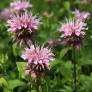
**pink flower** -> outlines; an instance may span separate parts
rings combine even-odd
[[[29,61],[28,62],[28,66],[27,70],[30,70],[31,73],[33,71],[38,72],[42,72],[46,70],[47,69],[49,69],[50,60],[51,61],[55,60],[54,59],[54,55],[51,51],[51,50],[46,47],[47,48],[41,47],[37,47],[39,46],[35,47],[33,44],[32,46],[29,47],[31,48],[26,48],[24,52],[23,52],[21,57],[25,60]]]
[[[87,24],[81,21],[72,19],[73,20],[67,20],[67,22],[62,24],[62,25],[59,30],[59,31],[64,33],[63,34],[61,37],[68,37],[73,35],[78,36],[85,35],[85,34],[84,30],[88,29],[86,27]]]
[[[78,50],[81,44],[82,44],[82,40],[85,34],[84,30],[88,29],[86,27],[87,24],[80,20],[73,19],[71,20],[67,20],[67,22],[62,24],[59,30],[62,34],[61,36],[62,42],[63,44],[78,48]]]
[[[80,11],[76,9],[73,13],[76,19],[78,19],[82,21],[84,21],[89,18],[90,14],[89,12],[80,12]]]
[[[7,21],[8,26],[10,27],[8,31],[15,32],[25,29],[31,32],[38,29],[40,24],[40,20],[39,19],[38,20],[36,16],[32,16],[31,12],[29,15],[26,11],[25,13],[24,13],[20,15],[18,15],[18,14],[13,16],[12,18]]]
[[[7,20],[11,18],[12,13],[10,8],[6,8],[0,12],[0,19],[5,20]]]
[[[17,0],[14,2],[10,3],[10,8],[14,11],[19,11],[22,10],[20,11],[24,10],[23,11],[33,6],[26,0]]]
[[[4,10],[0,12],[0,19],[7,20],[11,18],[11,15],[18,14],[20,14],[24,12],[29,8],[33,6],[26,0],[15,0],[14,2],[10,3],[10,7],[5,9]]]
[[[7,21],[7,25],[9,26],[8,32],[9,31],[13,33],[15,33],[16,36],[15,39],[19,39],[18,40],[20,44],[23,43],[24,39],[25,40],[28,42],[27,40],[31,40],[32,35],[35,31],[36,30],[38,29],[40,24],[40,20],[35,16],[32,16],[31,12],[29,15],[27,12],[22,13],[24,14],[18,15],[18,14],[13,16],[12,18]]]

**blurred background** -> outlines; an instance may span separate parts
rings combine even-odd
[[[40,17],[43,24],[41,26],[37,34],[36,41],[40,44],[46,43],[49,39],[54,39],[58,37],[59,35],[58,31],[57,31],[61,22],[62,22],[66,19],[64,18],[68,18],[72,17],[72,11],[76,10],[74,9],[78,9],[81,11],[86,11],[92,14],[92,0],[30,0],[30,2],[33,6],[31,10],[34,13],[32,14],[36,14]],[[20,58],[20,55],[21,49],[16,46],[17,45],[12,43],[12,39],[10,35],[7,31],[7,27],[6,22],[4,19],[2,21],[2,16],[0,16],[1,20],[0,18],[0,92],[28,92],[28,81],[26,77],[24,75],[24,71],[25,65],[20,63],[24,61]],[[57,46],[54,48],[52,48],[54,53],[55,53],[55,63],[54,61],[51,65],[52,69],[48,72],[47,73],[43,81],[42,85],[43,91],[40,92],[72,92],[72,66],[73,68],[71,61],[71,50],[69,50],[69,48],[62,46]],[[78,80],[78,92],[92,92],[92,19],[90,14],[90,19],[86,22],[88,22],[88,30],[86,31],[86,35],[84,39],[84,43],[82,47],[80,52],[78,52],[78,64],[77,68]],[[0,5],[0,10],[1,12],[5,9],[9,7],[10,3],[14,0],[1,0]],[[32,88],[32,92],[36,92],[34,85]],[[46,86],[47,84],[47,88]]]

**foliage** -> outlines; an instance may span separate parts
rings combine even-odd
[[[29,92],[29,85],[31,78],[25,75],[26,62],[22,60],[21,56],[20,58],[21,52],[21,48],[17,47],[16,44],[13,44],[12,39],[10,35],[7,31],[6,22],[4,21],[0,21],[0,92]],[[38,13],[39,16],[41,16],[42,23],[43,23],[37,33],[37,35],[36,40],[40,42],[38,44],[46,43],[49,39],[53,38],[53,39],[58,37],[58,35],[59,35],[57,30],[61,21],[62,21],[66,18],[64,17],[72,17],[71,12],[76,8],[92,13],[92,4],[87,1],[87,3],[83,3],[81,2],[85,0],[80,1],[82,0],[30,0],[33,6],[32,12],[35,14],[36,13]],[[47,71],[45,76],[42,80],[41,87],[39,87],[40,91],[41,92],[72,92],[72,81],[73,83],[72,75],[73,65],[71,59],[72,51],[71,53],[71,48],[69,48],[62,46],[58,46],[52,49],[55,54],[55,58],[54,62],[51,62],[51,67],[50,71]],[[77,62],[78,64],[77,66],[78,92],[92,92],[92,86],[91,88],[92,82],[92,40],[91,36],[92,32],[92,18],[90,18],[88,22],[88,28],[90,28],[86,31],[86,35],[84,44],[81,48],[80,52],[77,52],[77,58],[78,56]],[[4,9],[4,8],[8,7],[9,4],[11,0],[3,0],[0,4],[0,9]],[[34,83],[33,83],[31,92],[36,92],[36,87]]]

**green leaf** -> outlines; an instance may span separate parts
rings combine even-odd
[[[38,92],[35,90],[31,90],[31,92]]]
[[[64,4],[64,8],[68,11],[70,11],[70,2],[69,1],[65,1]]]
[[[8,61],[8,55],[6,54],[1,54],[0,57],[0,63],[4,64],[5,63]]]
[[[13,80],[9,80],[8,83],[8,89],[12,90],[17,87],[22,86],[26,85],[25,84],[24,82],[17,79]]]
[[[21,51],[20,47],[19,49],[16,43],[12,45],[13,51],[13,53],[15,56],[20,55]]]
[[[59,60],[55,59],[54,61],[50,63],[50,66],[53,67],[61,63]]]
[[[65,48],[61,50],[60,55],[61,60],[62,59],[68,51],[69,49],[70,48]]]
[[[72,65],[71,61],[66,61],[68,62],[62,62],[60,69],[62,75],[67,79],[71,79],[72,75]]]
[[[0,85],[3,86],[3,91],[6,92],[11,92],[8,88],[8,83],[5,78],[1,77],[3,78],[0,78]]]
[[[4,80],[6,79],[2,77],[1,79],[0,77],[0,85],[8,86],[8,84],[6,80]]]
[[[79,65],[83,66],[84,65],[92,65],[92,60],[88,60],[84,59],[86,60],[83,59],[79,61]]]
[[[27,63],[25,62],[16,62],[19,73],[21,78],[25,78],[25,70],[27,66]]]
[[[6,92],[11,92],[13,91],[6,88],[3,88],[3,91]]]
[[[58,91],[59,92],[72,92],[72,88],[69,86],[65,86],[65,88]]]
[[[92,85],[91,87],[92,83],[92,76],[82,75],[84,74],[80,75],[79,81],[82,85],[82,87],[85,91],[86,92],[92,92]]]

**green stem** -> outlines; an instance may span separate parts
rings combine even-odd
[[[36,88],[37,92],[42,92],[41,87],[40,85],[36,85]]]
[[[29,90],[29,92],[31,92],[32,85],[32,81],[30,79],[29,82],[29,86],[28,84]]]
[[[46,92],[50,92],[48,90],[48,86],[46,82]]]
[[[40,88],[39,90],[40,86],[40,77],[38,75],[37,77],[36,84],[37,82],[36,86],[37,92],[40,92]]]
[[[31,82],[30,84],[30,92],[31,92]]]
[[[76,50],[77,49],[73,48],[72,56],[73,68],[73,92],[77,92],[77,69],[76,64],[77,66],[76,57]]]
[[[42,78],[39,74],[37,77],[36,84],[36,86],[37,92],[44,92],[42,86],[42,82],[41,84],[42,80]]]

